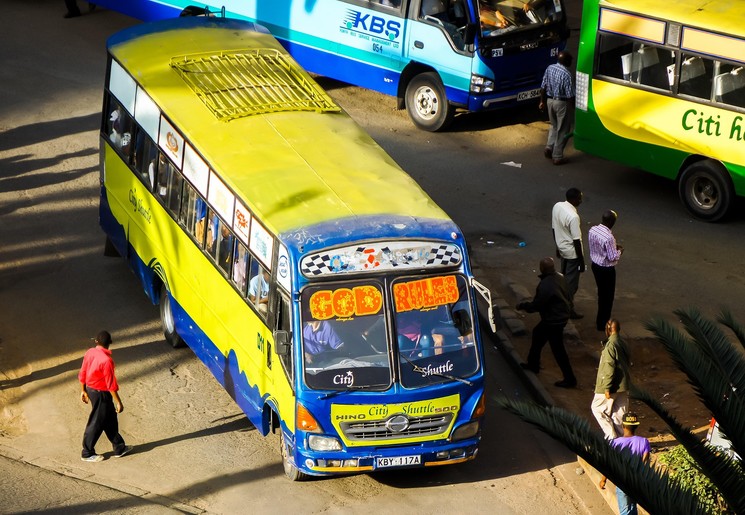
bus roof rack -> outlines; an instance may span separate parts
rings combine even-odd
[[[277,50],[264,48],[226,52],[183,55],[172,58],[170,64],[219,120],[226,121],[253,115],[287,111],[337,112],[341,110],[322,89],[309,81],[293,67],[284,55]]]

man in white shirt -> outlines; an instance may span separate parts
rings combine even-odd
[[[556,249],[556,254],[561,260],[561,273],[564,275],[568,290],[571,319],[579,319],[584,316],[577,312],[574,305],[574,296],[578,289],[580,273],[585,272],[586,268],[583,252],[580,218],[577,209],[582,202],[583,196],[582,192],[576,188],[569,188],[566,193],[566,201],[555,203],[552,212],[552,228]]]

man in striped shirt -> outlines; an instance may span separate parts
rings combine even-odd
[[[596,327],[598,331],[605,331],[606,324],[611,317],[612,308],[614,300],[616,280],[616,266],[623,252],[623,248],[617,244],[614,236],[611,230],[617,219],[617,213],[612,210],[606,210],[603,215],[601,224],[594,226],[589,230],[588,239],[592,271],[596,282],[598,295],[598,309],[596,319]]]
[[[558,63],[548,66],[544,74],[541,87],[541,98],[539,106],[540,111],[547,109],[550,123],[547,142],[544,152],[545,157],[551,159],[554,165],[560,165],[566,163],[564,156],[564,148],[570,136],[572,123],[572,111],[574,104],[575,93],[572,74],[569,69],[573,61],[572,55],[566,51],[561,51],[558,56]]]

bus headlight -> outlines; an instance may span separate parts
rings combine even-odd
[[[475,437],[478,434],[480,425],[479,421],[473,421],[459,427],[453,432],[452,436],[451,441],[455,441],[462,440]]]
[[[488,93],[494,91],[494,81],[485,77],[476,75],[472,75],[470,85],[470,93]]]
[[[339,451],[343,449],[340,442],[336,437],[316,435],[309,435],[308,440],[309,448],[314,451]]]

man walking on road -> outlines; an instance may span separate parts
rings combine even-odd
[[[517,309],[526,311],[530,313],[539,312],[541,320],[533,329],[531,346],[529,352],[527,363],[521,363],[522,367],[537,374],[540,369],[540,354],[547,340],[557,363],[563,374],[563,379],[555,383],[555,387],[574,388],[577,383],[563,343],[563,331],[569,317],[569,303],[567,297],[567,287],[563,276],[555,270],[554,260],[549,256],[540,261],[540,281],[536,289],[536,293],[532,301],[525,301],[518,304]]]
[[[578,289],[580,274],[586,270],[583,252],[581,229],[581,223],[577,208],[582,202],[584,196],[578,188],[569,188],[565,195],[566,201],[556,203],[552,210],[552,230],[556,248],[556,254],[561,260],[561,272],[566,280],[571,319],[579,319],[584,316],[575,311],[574,296]]]
[[[539,105],[541,111],[547,108],[550,125],[547,142],[544,152],[545,157],[551,159],[554,165],[561,165],[567,162],[564,156],[564,148],[570,136],[572,124],[572,115],[575,93],[572,74],[569,68],[572,64],[573,58],[568,51],[560,51],[558,58],[558,63],[548,66],[544,74],[541,87],[541,99]]]
[[[588,241],[592,271],[597,285],[598,305],[596,320],[596,327],[598,331],[604,331],[606,322],[610,319],[614,300],[616,281],[616,266],[623,252],[623,247],[617,245],[615,238],[611,230],[615,223],[618,216],[614,210],[607,210],[602,217],[602,223],[592,227],[588,233]]]
[[[591,404],[591,410],[607,439],[612,440],[623,434],[622,420],[628,409],[629,402],[628,393],[630,358],[628,348],[625,343],[620,337],[620,323],[614,319],[610,319],[606,325],[606,334],[607,338],[603,343],[597,375],[594,398]]]
[[[114,450],[114,457],[121,457],[131,451],[132,447],[126,445],[118,430],[117,413],[123,412],[123,406],[118,393],[119,388],[115,375],[114,364],[109,347],[111,343],[111,335],[106,331],[100,331],[95,339],[96,346],[90,349],[85,353],[82,366],[78,377],[81,384],[81,399],[83,403],[90,403],[92,408],[84,434],[82,456],[82,460],[88,462],[98,462],[104,460],[103,456],[96,454],[95,445],[103,431],[111,442]]]

